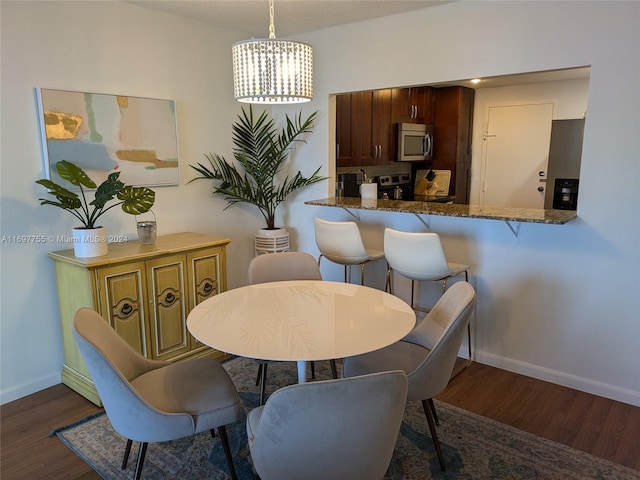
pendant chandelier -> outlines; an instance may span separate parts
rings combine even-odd
[[[307,43],[285,40],[277,40],[275,36],[273,0],[269,0],[269,8],[270,22],[268,39],[253,39],[235,43],[232,48],[234,84],[234,95],[237,101],[249,103],[264,103],[268,104],[277,103],[299,103],[311,101],[313,97],[313,54],[312,47]]]

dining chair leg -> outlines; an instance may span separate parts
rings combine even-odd
[[[218,430],[225,455],[227,461],[231,476],[232,480],[237,480],[237,476],[232,457],[231,452],[229,445],[228,438],[225,425],[218,427]]]
[[[125,450],[121,467],[122,470],[125,470],[127,465],[130,452],[132,444],[132,440],[131,439],[127,439]]]
[[[256,386],[259,386],[261,381],[263,365],[262,363],[259,363],[258,374],[257,372],[256,381]]]
[[[435,410],[435,405],[433,401],[433,399],[429,399],[429,405],[432,412],[434,418],[435,424],[439,426],[439,421],[436,409]]]
[[[361,285],[364,285],[364,282],[365,266],[367,264],[363,263],[361,265]]]
[[[333,358],[331,361],[330,359],[330,365],[333,379],[338,379],[337,367],[336,362]]]
[[[259,405],[264,405],[265,401],[266,384],[267,380],[267,364],[262,364],[262,368],[260,386],[260,401]]]
[[[316,378],[315,373],[315,362],[311,361],[310,363],[311,373],[311,378],[314,379]]]
[[[428,404],[428,400],[422,400],[422,404],[427,420],[436,452],[442,471],[445,471],[446,469],[442,452],[436,429],[432,412]]]
[[[137,461],[135,473],[135,480],[139,480],[140,479],[145,457],[148,444],[147,442],[141,442]]]

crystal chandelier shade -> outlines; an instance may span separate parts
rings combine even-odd
[[[308,43],[286,40],[279,40],[275,38],[275,31],[273,23],[273,0],[270,0],[270,34],[268,39],[253,39],[235,43],[232,48],[234,85],[234,95],[237,101],[249,103],[299,103],[311,101],[313,97],[313,49]]]

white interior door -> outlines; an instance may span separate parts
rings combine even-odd
[[[549,102],[503,105],[488,105],[487,110],[484,140],[484,169],[481,196],[481,205],[506,206],[525,208],[544,208],[546,183],[539,180],[546,180],[551,130],[554,108],[554,101]]]

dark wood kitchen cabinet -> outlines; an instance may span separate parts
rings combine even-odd
[[[434,108],[433,112],[434,142],[433,160],[430,168],[441,170],[452,170],[452,175],[449,194],[456,197],[454,203],[467,204],[469,197],[471,162],[471,150],[473,111],[475,90],[464,87],[455,86],[434,89]]]
[[[397,88],[392,88],[392,123],[414,123],[433,124],[433,99],[434,95],[433,88],[424,86],[419,87]]]
[[[352,145],[351,138],[351,118],[352,94],[336,95],[336,162],[338,167],[347,166],[351,166],[353,161]]]
[[[391,89],[356,92],[336,96],[336,155],[338,167],[382,165],[391,163],[395,160],[393,136],[393,127],[391,117],[392,100]]]

